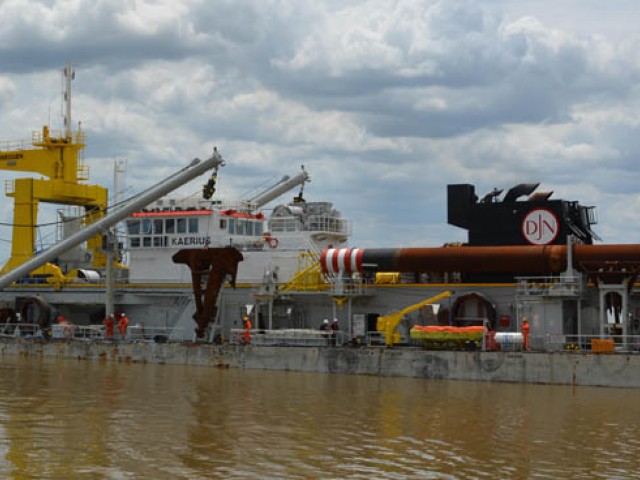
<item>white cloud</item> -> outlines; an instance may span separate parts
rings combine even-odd
[[[140,190],[195,157],[208,155],[215,144],[229,161],[220,178],[220,192],[240,194],[267,180],[294,173],[303,162],[314,178],[306,197],[331,201],[348,216],[357,219],[354,243],[375,246],[431,245],[459,239],[464,233],[446,225],[446,183],[473,183],[482,192],[523,182],[540,182],[560,196],[600,206],[600,231],[607,241],[640,242],[637,214],[640,146],[640,40],[630,14],[636,5],[625,1],[601,7],[595,2],[540,2],[401,0],[336,0],[310,3],[291,0],[142,1],[110,0],[8,0],[0,4],[0,61],[4,67],[0,82],[0,127],[6,139],[27,138],[44,123],[60,124],[60,69],[69,60],[76,64],[74,119],[81,120],[89,140],[86,155],[97,183],[110,184],[112,159],[128,158],[130,189]]]
[[[15,93],[17,88],[15,84],[12,80],[5,77],[0,76],[0,102],[4,103],[10,99]]]
[[[184,2],[172,1],[159,1],[147,2],[141,1],[122,5],[123,9],[118,11],[115,17],[118,23],[127,31],[142,35],[151,36],[172,31],[170,30],[181,32],[185,27],[189,30],[188,22],[182,22],[181,18],[189,13],[188,5]]]

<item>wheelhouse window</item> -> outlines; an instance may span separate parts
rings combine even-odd
[[[166,247],[170,245],[169,237],[165,235],[188,234],[199,234],[200,219],[197,217],[190,217],[165,218],[139,218],[126,220],[126,228],[129,236],[128,243],[130,248],[144,248],[148,247],[159,248]],[[235,225],[226,219],[220,219],[221,226],[231,228]]]
[[[129,235],[136,235],[140,233],[140,220],[128,220],[127,223],[127,230]]]
[[[226,230],[230,235],[255,236],[259,236],[263,234],[264,226],[262,219],[229,217],[230,218],[221,218],[219,222],[219,228],[222,230]]]
[[[243,219],[237,219],[236,224],[236,235],[245,235],[245,225],[246,221]]]

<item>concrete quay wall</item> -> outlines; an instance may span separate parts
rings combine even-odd
[[[108,362],[194,365],[213,367],[352,374],[474,381],[640,388],[640,355],[567,353],[433,351],[418,348],[350,347],[296,347],[190,344],[122,343],[67,341],[46,341],[15,339],[0,339],[0,354],[3,358],[19,356],[46,359],[72,359]]]

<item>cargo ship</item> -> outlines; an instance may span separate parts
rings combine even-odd
[[[328,201],[308,201],[304,189],[310,178],[305,168],[247,199],[231,200],[216,197],[216,186],[226,162],[216,150],[206,162],[196,161],[123,205],[108,206],[106,188],[84,183],[88,177],[78,154],[84,145],[83,132],[71,130],[71,66],[66,67],[66,131],[56,136],[45,126],[29,146],[7,147],[0,154],[0,169],[35,172],[46,178],[17,178],[6,193],[15,199],[12,253],[0,276],[0,325],[4,335],[70,341],[62,346],[48,342],[4,346],[4,352],[24,348],[79,356],[72,340],[90,340],[94,349],[118,347],[128,358],[237,366],[462,379],[640,387],[637,352],[640,348],[640,301],[635,283],[640,269],[640,245],[609,245],[597,242],[595,208],[572,200],[556,199],[534,182],[478,195],[473,184],[448,185],[448,224],[468,230],[468,241],[427,248],[364,249],[350,246],[352,224]],[[84,211],[79,217],[65,217],[59,242],[36,255],[34,243],[39,201],[77,206]],[[125,343],[105,338],[102,320],[109,314],[125,313],[131,322]],[[202,187],[202,198],[178,198],[167,195],[174,189],[209,170],[211,174]],[[166,350],[174,342],[191,342],[204,348],[198,356]],[[299,191],[291,201],[276,204],[267,216],[263,208],[297,187]],[[335,318],[338,329],[330,333],[318,327]],[[69,320],[73,328],[58,329],[55,321],[59,316]],[[457,328],[474,336],[452,341]],[[248,341],[243,325],[244,316],[253,324]],[[114,227],[122,221],[126,235],[119,236]],[[142,343],[148,350],[135,350]]]

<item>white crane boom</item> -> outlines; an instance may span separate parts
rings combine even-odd
[[[262,207],[271,201],[299,185],[303,185],[311,179],[308,174],[303,168],[301,172],[292,178],[288,176],[284,176],[279,182],[259,193],[248,201],[257,209]]]

